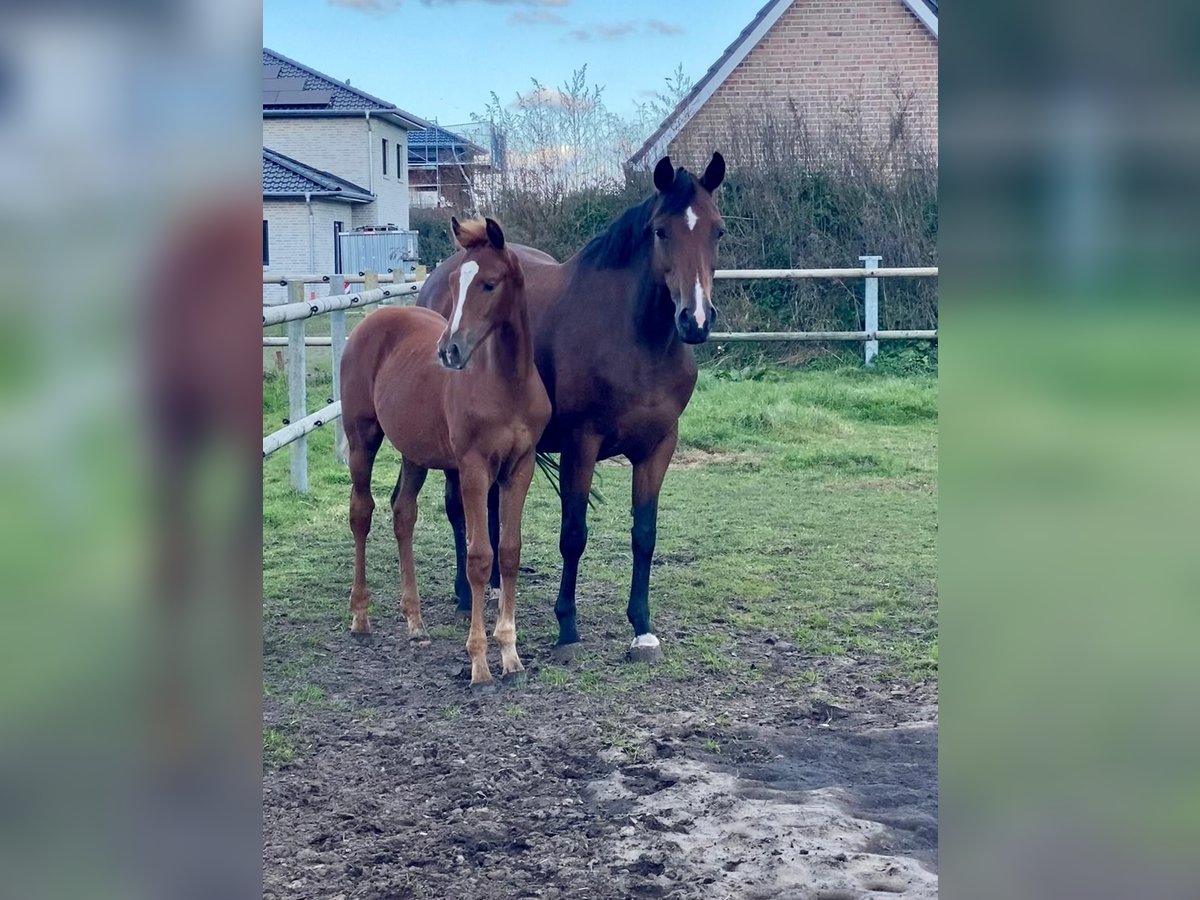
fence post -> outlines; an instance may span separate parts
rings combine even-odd
[[[866,277],[864,295],[864,330],[873,334],[879,330],[878,313],[878,277]],[[878,339],[870,339],[864,342],[864,362],[866,366],[872,366],[874,358],[878,354],[879,344]],[[868,255],[858,257],[867,270],[875,270],[879,268],[881,257]]]
[[[364,278],[364,282],[362,290],[365,292],[379,289],[379,278],[378,273],[368,271],[363,274]],[[372,306],[363,306],[362,311],[364,318],[372,312]],[[382,306],[382,303],[378,305]]]
[[[330,312],[331,357],[332,375],[332,402],[340,401],[340,368],[342,353],[346,339],[346,330],[345,309],[340,309]],[[344,429],[344,425],[340,416],[334,420],[334,449],[335,459],[343,465],[348,465],[348,459],[342,449]],[[340,282],[330,284],[329,292],[331,296],[340,294]]]
[[[289,422],[298,422],[307,415],[306,388],[305,319],[288,322],[287,373],[289,396]],[[307,436],[302,436],[290,445],[290,461],[291,481],[294,489],[303,494],[308,492],[307,449]],[[288,286],[289,303],[301,303],[305,301],[305,284],[292,282]]]

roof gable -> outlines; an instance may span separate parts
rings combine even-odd
[[[409,128],[431,127],[430,123],[399,108],[394,104],[326,75],[274,51],[263,47],[263,114],[297,112],[343,114],[357,112],[377,112],[383,114],[391,114]]]
[[[374,199],[373,195],[365,188],[326,172],[314,168],[277,152],[264,147],[262,151],[263,163],[263,197],[301,197],[307,194],[356,201],[369,201]]]
[[[768,0],[749,23],[672,111],[629,160],[632,166],[644,165],[665,151],[670,143],[791,6],[794,0]],[[937,40],[937,0],[899,0],[915,15]]]

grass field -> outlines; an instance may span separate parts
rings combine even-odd
[[[629,467],[612,462],[601,465],[596,483],[606,499],[589,515],[590,537],[579,580],[580,631],[596,664],[564,668],[543,666],[536,678],[582,692],[619,690],[657,678],[681,680],[700,670],[733,680],[752,676],[735,650],[738,637],[767,634],[791,643],[813,659],[847,657],[870,661],[885,679],[927,681],[936,678],[937,383],[935,378],[889,376],[850,367],[823,371],[759,370],[736,380],[705,370],[681,423],[680,447],[663,489],[651,592],[654,629],[663,639],[668,661],[657,669],[617,664],[629,638],[624,613],[630,568]],[[304,677],[318,635],[345,631],[353,545],[347,524],[348,472],[333,460],[331,428],[310,435],[310,495],[299,496],[289,488],[286,450],[264,461],[264,635],[279,631],[273,623],[309,623],[310,636],[267,663],[266,689],[301,705],[314,694]],[[523,564],[532,570],[518,588],[518,632],[522,652],[551,644],[556,636],[552,611],[559,569],[556,496],[540,475],[527,501]],[[369,543],[369,582],[379,627],[403,628],[397,613],[396,551],[387,502],[398,471],[398,454],[386,443],[375,466],[376,515]],[[434,475],[422,495],[415,547],[420,588],[426,608],[452,604],[453,544],[442,506],[441,479]],[[264,433],[275,429],[286,412],[286,384],[270,374],[264,381]],[[310,407],[321,405],[331,389],[318,373],[310,384]],[[461,628],[444,624],[431,628],[435,641],[462,642]],[[798,682],[817,681],[816,672],[797,675]]]

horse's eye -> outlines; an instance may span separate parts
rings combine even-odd
[[[725,228],[720,228],[717,232],[717,239],[720,239],[725,236],[726,232]]]
[[[665,240],[667,237],[666,229],[662,228],[656,228],[654,231],[654,236],[661,240]]]
[[[483,290],[486,292],[492,292],[495,288],[495,284],[490,282],[485,282],[483,285]]]

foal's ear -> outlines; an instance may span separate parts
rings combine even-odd
[[[487,237],[492,247],[499,251],[504,249],[505,240],[503,232],[499,224],[490,218],[485,218],[486,230]]]
[[[700,180],[701,186],[711,193],[721,184],[724,178],[726,169],[723,157],[719,152],[714,152],[712,158]]]
[[[452,231],[456,247],[462,250],[462,243],[460,237],[461,226],[457,218],[452,215],[451,220]]]
[[[654,183],[657,190],[664,193],[670,190],[675,180],[675,171],[670,160],[669,156],[664,156],[657,164],[654,171]]]

